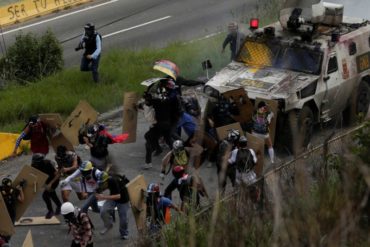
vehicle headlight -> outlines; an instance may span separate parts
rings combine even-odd
[[[213,97],[218,98],[219,96],[219,92],[215,89],[209,86],[205,86],[204,89],[203,88],[205,94],[211,97]]]

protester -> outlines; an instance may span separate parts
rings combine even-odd
[[[181,140],[177,140],[175,141],[174,141],[172,150],[170,151],[163,157],[162,162],[160,177],[164,179],[166,172],[167,167],[169,166],[168,172],[169,171],[170,171],[172,167],[179,165],[179,166],[183,166],[186,171],[190,160],[190,149],[189,147],[185,147],[183,141]]]
[[[49,151],[49,142],[47,136],[47,132],[48,130],[46,124],[42,122],[38,115],[32,115],[28,120],[26,125],[17,140],[14,148],[12,156],[16,156],[16,153],[19,146],[22,140],[30,140],[31,150],[34,153],[40,153],[46,155]]]
[[[151,159],[149,159],[150,150],[156,149],[159,153],[163,151],[159,146],[158,142],[160,137],[163,137],[167,145],[171,147],[174,140],[173,135],[177,134],[176,133],[177,127],[177,123],[182,113],[181,106],[181,102],[179,98],[179,92],[176,91],[176,86],[173,80],[169,78],[159,81],[155,94],[144,94],[145,100],[154,108],[155,118],[156,122],[153,127],[149,133],[146,137],[150,141],[147,143],[151,145],[151,147],[149,147],[147,152],[148,158],[142,168],[144,169],[148,169],[152,167]]]
[[[270,111],[268,106],[264,101],[260,101],[258,104],[257,109],[254,114],[252,118],[253,123],[252,130],[252,134],[255,136],[260,138],[264,140],[268,148],[268,151],[271,163],[275,163],[275,156],[271,138],[269,132],[269,130],[272,119],[274,116],[273,112]]]
[[[229,32],[224,41],[222,45],[222,48],[221,53],[224,53],[225,49],[225,48],[229,43],[230,47],[231,55],[231,60],[234,61],[236,60],[238,51],[240,45],[238,40],[240,39],[240,34],[238,31],[238,24],[235,22],[231,22],[228,26],[228,30]]]
[[[186,212],[189,207],[199,206],[200,202],[200,196],[209,198],[204,185],[200,177],[187,174],[183,166],[176,166],[172,169],[172,173],[174,178],[166,188],[163,196],[172,199],[172,193],[176,188],[179,192],[180,198],[182,203],[181,204],[181,210]],[[193,197],[195,200],[194,202]]]
[[[226,138],[219,143],[218,151],[216,159],[217,172],[218,176],[219,184],[219,188],[223,194],[226,186],[226,178],[228,177],[231,181],[233,188],[235,185],[236,173],[236,169],[234,164],[229,164],[229,160],[231,153],[234,149],[237,149],[239,137],[240,137],[240,132],[237,130],[231,129],[228,134]]]
[[[114,136],[109,133],[106,129],[104,125],[96,123],[91,125],[84,126],[79,132],[79,142],[82,144],[86,144],[90,149],[90,160],[95,167],[102,171],[109,169],[108,164],[110,163],[108,147],[109,144],[120,143],[124,141],[128,138],[128,134],[126,133]],[[82,129],[86,129],[85,131]]]
[[[81,61],[80,71],[92,71],[92,75],[94,82],[99,83],[99,76],[98,69],[101,52],[102,37],[99,33],[95,31],[95,26],[91,23],[87,23],[84,27],[84,32],[78,45],[75,49],[77,51],[81,49],[85,49]]]
[[[79,181],[79,193],[81,193],[81,197],[80,200],[86,199],[86,200],[81,208],[81,212],[87,212],[89,207],[92,207],[93,212],[100,212],[96,199],[93,195],[98,187],[98,179],[102,172],[98,169],[94,167],[90,161],[84,161],[75,172],[60,182],[62,188],[69,185],[73,188],[71,185],[77,178]]]
[[[60,214],[61,201],[59,199],[55,190],[59,183],[59,176],[57,176],[57,171],[51,161],[44,158],[46,157],[42,154],[37,153],[32,155],[32,164],[31,166],[35,168],[48,175],[48,177],[45,183],[45,189],[43,192],[42,197],[46,205],[48,211],[44,218],[49,219],[53,216]],[[56,210],[53,211],[52,200],[56,206]]]
[[[160,195],[160,188],[158,184],[154,183],[150,183],[147,188],[147,196],[146,200],[147,210],[146,209],[147,214],[146,218],[149,223],[148,229],[150,233],[155,233],[160,230],[163,224],[169,224],[171,219],[170,213],[170,209],[173,209],[179,212],[181,212],[180,208],[175,205],[170,199]]]
[[[93,226],[91,221],[87,213],[81,212],[76,208],[75,208],[73,204],[69,202],[64,202],[61,208],[61,212],[65,220],[69,227],[69,233],[71,233],[73,238],[71,245],[71,247],[93,247]]]
[[[76,153],[71,151],[67,151],[67,148],[63,145],[59,145],[55,156],[55,160],[58,166],[58,176],[63,180],[73,173],[78,169],[82,162]],[[61,189],[62,198],[63,202],[69,201],[69,196],[72,190],[74,190],[80,200],[84,199],[80,183],[80,178],[77,178],[70,181],[59,189]]]
[[[14,187],[13,186],[13,182],[10,178],[6,177],[2,179],[2,182],[0,186],[0,192],[7,208],[8,213],[11,219],[13,224],[14,224],[16,216],[16,207],[17,203],[22,203],[24,202],[24,198],[23,187],[26,183],[24,181],[18,185]]]
[[[185,142],[185,146],[189,146],[191,145],[191,141],[194,136],[195,133],[198,128],[197,124],[193,116],[185,112],[183,112],[177,123],[177,134],[176,139],[181,139],[181,129],[185,129],[184,130],[187,136],[187,140]]]
[[[144,93],[143,98],[143,102],[139,103],[138,108],[142,110],[145,118],[149,124],[149,130],[144,134],[145,142],[145,148],[146,152],[145,157],[145,163],[143,166],[144,169],[148,169],[152,167],[152,157],[153,151],[155,156],[159,155],[163,151],[159,144],[159,139],[163,132],[160,128],[160,125],[157,123],[155,110],[153,104],[152,95],[148,93]],[[168,132],[168,139],[169,137],[169,130]]]
[[[220,95],[216,104],[208,118],[209,123],[211,128],[216,128],[236,122],[232,116],[236,116],[240,114],[239,110],[235,102],[231,101],[231,100],[226,98],[222,95]]]
[[[227,161],[231,164],[235,165],[236,169],[236,183],[239,184],[243,183],[246,185],[248,185],[256,180],[256,174],[253,170],[257,162],[257,158],[256,154],[254,150],[247,147],[247,138],[244,136],[240,136],[238,144],[239,144],[239,148],[232,151],[230,159]]]
[[[99,178],[99,187],[95,196],[98,201],[105,200],[100,212],[101,217],[104,223],[104,229],[100,233],[103,235],[107,233],[113,226],[113,221],[114,217],[111,216],[115,214],[115,208],[117,208],[120,220],[120,224],[119,229],[121,239],[128,240],[128,221],[127,212],[129,208],[129,197],[126,185],[129,181],[125,176],[113,175],[109,175],[105,172],[102,172]],[[101,193],[107,189],[110,191],[110,195],[106,195]]]

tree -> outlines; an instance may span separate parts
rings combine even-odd
[[[59,71],[63,68],[63,53],[59,42],[51,31],[49,30],[39,38],[35,35],[31,33],[17,35],[15,43],[9,48],[5,57],[1,58],[0,62],[1,76],[6,80],[14,80],[22,84],[26,84],[30,82],[34,82],[45,76],[47,76]]]

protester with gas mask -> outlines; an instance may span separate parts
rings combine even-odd
[[[114,215],[115,213],[115,209],[116,207],[118,212],[119,218],[119,228],[120,238],[124,240],[128,240],[128,219],[127,212],[129,208],[129,195],[127,190],[126,185],[129,181],[125,176],[117,175],[119,174],[109,175],[106,171],[100,174],[98,181],[98,188],[95,196],[98,201],[105,200],[100,213],[102,219],[104,223],[104,229],[99,233],[103,235],[107,233],[113,226]],[[103,194],[104,190],[109,190],[109,195]]]
[[[84,27],[84,33],[78,45],[75,49],[77,51],[81,49],[85,49],[81,61],[80,71],[92,71],[92,75],[94,82],[99,83],[99,78],[98,69],[101,52],[102,36],[97,32],[96,32],[94,24],[88,22]]]
[[[2,178],[2,182],[0,186],[0,192],[2,196],[8,211],[8,213],[13,223],[14,224],[16,216],[16,205],[17,203],[21,203],[24,201],[23,186],[25,185],[25,181],[22,181],[19,185],[15,186],[13,186],[13,181],[8,177]]]
[[[93,212],[100,212],[98,207],[96,198],[92,196],[95,192],[98,186],[98,179],[102,171],[94,167],[90,161],[84,161],[75,172],[60,182],[60,185],[62,188],[68,185],[73,181],[79,178],[80,193],[82,194],[80,199],[86,199],[86,200],[81,209],[81,211],[86,212],[91,205]]]
[[[82,162],[80,158],[76,153],[72,151],[68,151],[64,145],[59,145],[55,156],[55,160],[58,166],[58,176],[62,179],[64,179],[75,172],[78,169]],[[80,178],[75,178],[77,179],[70,180],[68,184],[60,187],[61,191],[63,203],[69,201],[69,196],[72,190],[74,190],[81,201],[83,196],[80,184]]]
[[[73,204],[69,202],[64,202],[61,208],[61,213],[69,227],[69,232],[67,232],[72,234],[73,238],[71,245],[71,247],[93,247],[93,225],[87,213],[81,212],[76,208],[75,208]]]
[[[57,171],[54,165],[50,160],[46,159],[43,154],[35,153],[32,157],[32,164],[31,166],[35,168],[48,175],[48,177],[45,183],[45,188],[42,197],[46,205],[48,211],[45,217],[46,219],[50,219],[52,216],[60,214],[61,201],[59,199],[55,190],[59,183],[59,176],[57,176]],[[55,212],[53,209],[52,200],[56,206]]]

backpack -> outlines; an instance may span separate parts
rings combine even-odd
[[[238,150],[236,158],[236,168],[237,168],[239,172],[244,172],[252,170],[256,164],[254,162],[252,154],[250,150],[246,148],[243,148]]]
[[[79,211],[77,216],[77,220],[79,225],[82,225],[81,219],[82,221],[82,217],[81,215],[85,212]],[[88,219],[91,226],[91,227],[92,232],[95,228],[93,223],[87,213],[84,214],[86,214]]]

